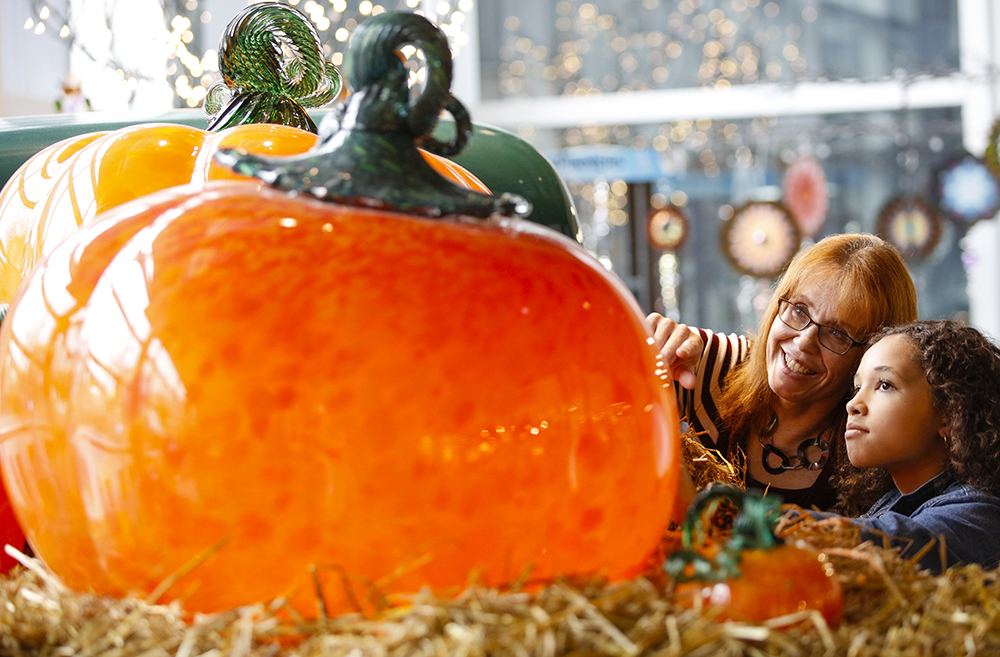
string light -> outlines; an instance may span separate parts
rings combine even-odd
[[[574,96],[604,92],[627,92],[670,87],[699,86],[729,87],[735,84],[753,84],[763,79],[789,81],[808,73],[808,63],[797,42],[803,31],[797,23],[788,24],[784,32],[775,21],[781,12],[773,1],[758,11],[759,0],[734,0],[730,3],[707,3],[703,0],[682,0],[673,6],[653,0],[644,1],[641,8],[631,3],[619,3],[607,9],[594,3],[561,0],[555,5],[557,40],[555,52],[535,48],[531,38],[531,28],[512,15],[503,22],[509,37],[501,50],[499,77],[502,96],[551,95],[551,83],[557,83],[556,94]],[[802,20],[815,21],[813,11]]]
[[[469,41],[467,30],[468,13],[474,9],[474,0],[394,0],[392,8],[376,0],[285,0],[308,16],[319,34],[325,54],[334,65],[342,65],[350,35],[361,20],[392,10],[422,13],[438,26],[448,38],[454,58]],[[218,19],[208,11],[205,0],[162,0],[165,26],[163,42],[167,55],[166,75],[177,106],[196,107],[201,103],[209,86],[219,77],[217,52],[214,46],[201,51],[198,34]],[[93,20],[84,23],[69,21],[68,2],[65,16],[48,3],[30,2],[33,15],[27,19],[23,29],[42,35],[48,29],[75,44],[85,41],[76,31],[80,27],[92,30]],[[95,62],[106,67],[123,71],[122,80],[131,80],[133,85],[150,77],[124,65],[115,54],[115,41],[112,33],[111,57],[90,56]],[[110,32],[111,12],[105,12],[105,29]],[[249,0],[248,4],[263,0]]]

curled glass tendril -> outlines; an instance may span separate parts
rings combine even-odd
[[[259,178],[276,188],[290,192],[308,194],[325,201],[392,210],[432,217],[459,215],[486,217],[491,215],[528,216],[531,203],[519,196],[507,193],[498,197],[461,188],[434,171],[419,152],[417,146],[444,157],[462,151],[472,133],[472,122],[464,106],[451,94],[452,64],[447,39],[427,18],[411,13],[383,13],[368,19],[354,30],[343,66],[352,94],[325,117],[319,128],[319,141],[313,149],[301,155],[279,158],[253,155],[233,149],[219,149],[214,160],[242,175]],[[408,44],[423,52],[428,72],[426,84],[417,96],[412,98],[408,82],[409,72],[399,53]],[[431,136],[442,111],[448,111],[455,120],[455,139],[450,142],[442,142]]]
[[[246,123],[278,123],[316,132],[317,127],[305,109],[324,105],[337,97],[344,86],[340,72],[324,58],[319,35],[307,16],[292,7],[276,2],[264,2],[248,6],[234,17],[220,40],[219,66],[222,77],[207,92],[204,108],[211,132]]]

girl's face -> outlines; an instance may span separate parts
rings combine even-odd
[[[848,455],[852,464],[860,468],[885,467],[889,471],[901,493],[906,494],[918,488],[943,470],[947,452],[944,422],[932,405],[931,389],[924,373],[917,364],[917,353],[909,339],[901,335],[891,335],[874,344],[863,357],[854,379],[856,393],[846,406],[849,416],[845,434]]]
[[[788,296],[789,301],[801,307],[814,322],[801,331],[793,330],[776,316],[768,332],[767,355],[769,385],[776,395],[786,402],[809,405],[814,403],[839,405],[850,388],[850,378],[857,364],[861,352],[854,348],[841,356],[820,345],[816,323],[838,329],[852,336],[859,336],[860,329],[847,312],[837,306],[837,286],[833,283],[814,282],[805,284]]]

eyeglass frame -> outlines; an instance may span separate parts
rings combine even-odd
[[[801,305],[783,297],[779,297],[776,317],[786,326],[794,331],[801,332],[805,330],[811,325],[815,325],[818,329],[817,340],[820,345],[826,349],[838,355],[844,355],[853,348],[867,345],[867,341],[857,341],[845,331],[832,326],[821,324],[813,320],[812,318]],[[824,343],[822,337],[824,334],[824,329],[842,334],[851,340],[851,345],[846,348],[843,352],[839,352]],[[782,316],[782,304],[787,304],[803,314],[808,321],[803,327],[797,328],[788,323]]]

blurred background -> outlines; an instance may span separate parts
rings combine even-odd
[[[721,331],[753,331],[778,271],[799,248],[832,233],[862,231],[886,236],[903,251],[918,289],[921,316],[965,319],[994,336],[1000,336],[1000,241],[995,215],[1000,207],[995,121],[998,117],[998,5],[992,0],[382,0],[287,0],[313,19],[331,62],[341,64],[350,33],[360,20],[383,11],[420,11],[441,27],[451,42],[456,67],[453,91],[477,121],[519,134],[552,160],[574,196],[583,245],[626,283],[643,309]],[[158,113],[171,108],[199,108],[209,86],[218,79],[217,50],[224,28],[247,0],[0,0],[0,117],[83,112]]]

